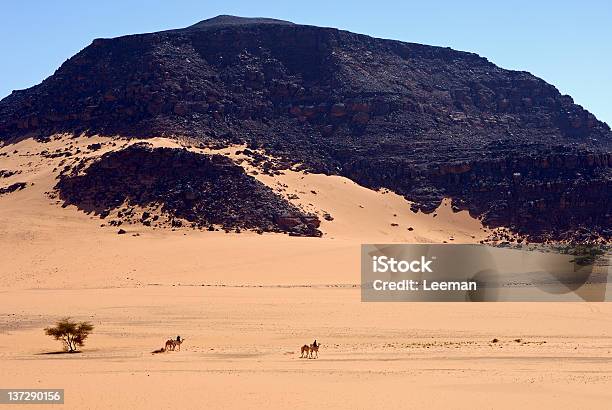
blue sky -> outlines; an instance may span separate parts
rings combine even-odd
[[[501,67],[529,71],[553,84],[563,93],[572,95],[575,101],[594,113],[598,118],[612,124],[612,2],[606,0],[576,1],[557,0],[457,1],[327,1],[312,0],[299,2],[285,1],[140,1],[35,1],[3,2],[0,18],[0,99],[15,89],[23,89],[38,83],[51,74],[61,63],[97,38],[183,27],[219,14],[272,17],[307,24],[337,27],[374,36],[448,47],[479,53]]]

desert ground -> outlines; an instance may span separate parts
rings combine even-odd
[[[322,220],[323,238],[300,238],[279,234],[201,232],[186,228],[165,230],[137,225],[125,227],[127,234],[120,235],[96,215],[88,215],[71,206],[64,208],[51,193],[58,168],[77,159],[96,156],[134,141],[120,140],[114,147],[110,139],[59,137],[45,144],[29,139],[0,148],[0,168],[22,172],[0,180],[0,187],[27,181],[26,189],[0,196],[0,350],[1,388],[65,388],[65,408],[475,408],[609,408],[612,397],[612,303],[361,303],[359,284],[360,243],[431,242],[477,242],[491,233],[465,212],[454,213],[446,200],[434,214],[412,213],[408,202],[391,192],[369,190],[343,178],[289,171],[274,176],[259,174],[254,176],[288,197],[309,211],[333,216],[333,221]],[[79,354],[51,354],[61,350],[61,345],[44,334],[42,329],[64,316],[91,321],[96,328]],[[322,344],[319,359],[300,359],[300,346],[316,339]],[[185,339],[180,351],[151,354],[176,334]],[[72,157],[54,157],[42,155],[71,145]],[[179,142],[159,138],[148,141],[156,146],[179,146]],[[104,148],[91,153],[86,146],[99,141]],[[236,147],[222,152],[240,161]]]

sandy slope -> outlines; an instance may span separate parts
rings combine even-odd
[[[287,197],[295,193],[299,198],[294,203],[321,216],[324,238],[290,238],[285,235],[272,234],[258,235],[248,232],[239,235],[219,232],[202,232],[186,229],[160,231],[139,225],[124,227],[132,235],[116,236],[117,227],[101,226],[105,221],[78,211],[74,206],[63,208],[46,194],[52,190],[58,170],[79,158],[96,157],[109,150],[120,148],[128,142],[120,142],[114,148],[106,138],[76,139],[65,137],[46,143],[27,140],[1,149],[0,153],[11,152],[10,157],[0,157],[0,169],[19,170],[23,172],[0,181],[5,185],[18,181],[30,184],[26,189],[0,197],[0,233],[6,255],[0,262],[0,270],[11,274],[0,275],[0,286],[38,287],[51,288],[68,286],[95,287],[158,284],[246,283],[251,284],[302,284],[335,282],[353,283],[357,282],[359,244],[364,243],[413,242],[474,242],[485,237],[486,233],[479,221],[470,217],[466,212],[452,213],[449,202],[445,201],[436,213],[427,215],[410,211],[408,202],[394,193],[376,192],[362,187],[345,178],[287,171],[282,175],[272,177],[260,173],[255,176]],[[86,146],[95,142],[107,144],[94,153],[81,153],[68,159],[41,157],[42,150],[52,152],[69,144],[84,151]],[[158,138],[147,141],[157,146],[179,146],[175,141]],[[325,213],[332,214],[333,222],[322,219]],[[231,154],[240,148],[219,152]],[[243,163],[250,173],[255,169]]]
[[[62,158],[40,157],[41,150],[53,151],[69,143],[82,149],[78,156],[97,156],[126,142],[111,146],[107,139],[72,140],[66,138],[42,144],[27,140],[0,149],[0,169],[22,170],[21,174],[0,180],[0,187],[19,181],[34,183],[22,191],[0,197],[0,366],[3,375],[0,387],[66,388],[67,408],[195,408],[294,407],[394,408],[401,407],[513,408],[521,407],[606,408],[612,397],[612,304],[441,304],[361,303],[358,291],[360,242],[409,242],[478,241],[486,235],[479,222],[462,213],[453,214],[447,202],[436,212],[437,216],[411,213],[408,203],[395,194],[371,191],[342,178],[292,172],[272,177],[258,173],[256,177],[312,212],[332,214],[334,220],[323,222],[324,238],[292,238],[282,235],[230,234],[183,229],[172,232],[132,226],[128,235],[116,235],[116,228],[99,227],[104,222],[70,207],[64,209],[47,196]],[[42,334],[42,328],[65,314],[92,321],[97,328],[81,355],[46,355],[41,353],[56,351],[58,344]],[[187,339],[182,351],[151,356],[149,352],[177,333]],[[319,360],[299,359],[299,346],[317,337],[323,344]],[[86,144],[105,142],[101,151],[85,153]],[[177,146],[175,142],[157,138],[150,142],[159,146]],[[234,147],[226,153],[238,159]]]

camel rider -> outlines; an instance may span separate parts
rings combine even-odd
[[[177,334],[176,341],[178,342],[182,341],[181,340],[180,336],[178,335]]]

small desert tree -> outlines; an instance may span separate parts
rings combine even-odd
[[[54,327],[49,327],[44,329],[46,335],[52,336],[57,340],[61,340],[64,344],[65,349],[69,352],[75,352],[77,348],[83,346],[85,341],[94,328],[92,324],[88,322],[82,322],[78,323],[69,318],[65,318],[58,321]]]

